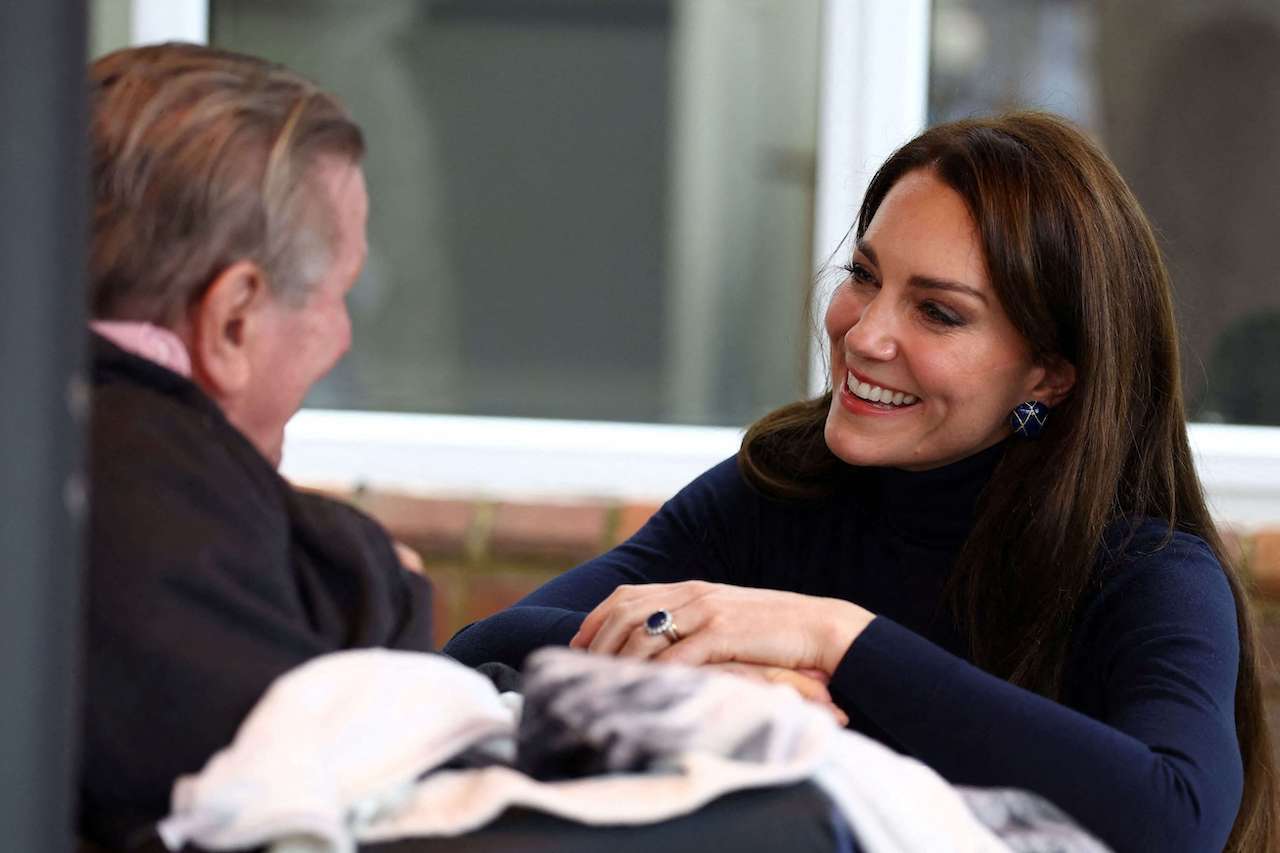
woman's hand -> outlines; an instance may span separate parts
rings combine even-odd
[[[620,587],[590,613],[569,645],[598,653],[655,659],[692,665],[727,662],[753,663],[794,671],[815,670],[830,677],[851,644],[872,619],[874,615],[851,602],[778,591],[747,588],[697,581]],[[661,634],[652,637],[645,629],[645,620],[660,609],[670,613],[680,639],[676,642]]]
[[[795,690],[803,698],[829,712],[841,727],[847,726],[849,721],[847,714],[835,704],[827,688],[828,679],[822,674],[812,670],[801,672],[776,667],[736,662],[706,665],[711,669],[770,684],[783,684]]]

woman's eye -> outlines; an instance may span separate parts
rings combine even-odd
[[[867,268],[856,262],[850,262],[843,267],[852,282],[861,285],[874,285],[876,282],[875,277]]]
[[[957,315],[933,302],[923,302],[920,307],[921,313],[928,322],[950,327],[960,326],[964,324],[964,320]]]

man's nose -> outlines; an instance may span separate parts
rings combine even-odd
[[[872,361],[889,361],[895,357],[898,349],[896,319],[889,305],[880,293],[865,306],[858,319],[844,335],[845,348],[854,356]]]

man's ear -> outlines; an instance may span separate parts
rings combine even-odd
[[[207,288],[189,314],[192,341],[191,352],[194,372],[197,379],[215,399],[234,396],[251,382],[253,365],[249,356],[250,339],[256,311],[266,294],[265,273],[255,262],[245,260],[236,262],[222,271]]]
[[[1043,364],[1044,375],[1032,391],[1031,398],[1044,403],[1050,407],[1058,406],[1068,395],[1074,386],[1076,379],[1076,370],[1074,364],[1060,357],[1053,357]]]

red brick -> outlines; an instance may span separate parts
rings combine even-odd
[[[465,600],[462,604],[458,628],[507,608],[554,576],[554,573],[523,571],[468,573]]]
[[[422,552],[424,556],[462,554],[476,514],[476,507],[471,502],[422,498],[393,493],[372,492],[360,495],[356,504],[384,525],[395,538]]]
[[[1280,692],[1273,691],[1264,694],[1264,708],[1272,735],[1273,759],[1273,767],[1280,767],[1280,738],[1276,738],[1276,733],[1280,732]]]
[[[461,573],[456,567],[443,564],[428,565],[425,573],[431,582],[433,589],[433,642],[438,650],[460,627],[457,615],[465,595]]]
[[[1242,569],[1247,568],[1248,563],[1250,539],[1248,533],[1228,525],[1218,527],[1218,532],[1226,552],[1226,556],[1235,567]]]
[[[490,543],[492,555],[504,557],[531,557],[561,560],[567,563],[579,561],[598,554],[604,548],[605,530],[608,513],[605,505],[562,505],[501,503],[495,507]]]
[[[1259,596],[1275,601],[1280,601],[1280,528],[1267,528],[1254,533],[1249,553],[1248,567],[1256,591]]]
[[[1259,671],[1264,690],[1280,699],[1280,612],[1273,608],[1258,608],[1258,638],[1261,651],[1259,662]]]
[[[613,545],[628,539],[644,525],[659,508],[660,504],[627,504],[620,507],[612,539]]]

